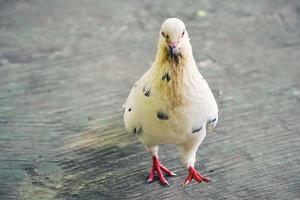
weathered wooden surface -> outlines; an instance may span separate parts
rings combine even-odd
[[[299,135],[300,105],[300,2],[295,0],[235,1],[212,1],[208,0],[194,1],[132,1],[128,4],[123,1],[104,2],[95,0],[83,1],[24,1],[9,0],[0,2],[0,199],[208,199],[300,199],[300,139]],[[155,54],[158,31],[162,21],[169,16],[178,16],[185,21],[190,35],[196,60],[201,71],[212,87],[220,107],[220,119],[216,130],[208,135],[197,154],[197,169],[213,178],[213,184],[194,184],[187,187],[181,186],[186,174],[175,148],[170,145],[160,147],[160,155],[163,163],[179,175],[169,179],[171,188],[162,187],[156,182],[147,186],[145,180],[151,164],[150,157],[135,137],[126,133],[122,121],[122,105],[134,81],[150,66]]]

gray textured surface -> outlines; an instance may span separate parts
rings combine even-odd
[[[0,0],[0,199],[159,199],[250,199],[300,199],[300,124],[300,2],[291,0],[223,1],[209,0],[177,2],[171,1],[132,1],[128,4],[123,1],[104,2],[95,0],[77,1],[32,1]],[[134,136],[125,133],[122,118],[122,106],[132,84],[150,65],[154,58],[159,27],[163,20],[170,16],[177,16],[184,20],[189,31],[196,61],[200,70],[212,87],[220,108],[220,119],[216,130],[208,135],[197,154],[197,170],[212,177],[213,184],[194,184],[187,187],[181,186],[186,174],[175,148],[169,145],[160,147],[160,156],[163,164],[177,172],[178,176],[167,180],[172,184],[169,188],[162,187],[156,182],[147,186],[145,182],[151,163],[151,158]],[[206,15],[201,17],[196,14],[200,10],[206,11]]]

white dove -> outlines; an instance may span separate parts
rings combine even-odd
[[[189,184],[194,179],[198,182],[210,182],[209,178],[203,176],[198,172],[194,168],[196,152],[206,135],[206,129],[210,129],[214,128],[218,120],[218,107],[214,97],[206,81],[198,70],[194,59],[188,33],[183,22],[176,18],[168,18],[163,23],[159,35],[157,54],[154,62],[151,67],[134,85],[130,93],[124,106],[124,118],[125,126],[128,132],[135,134],[146,147],[152,155],[153,164],[148,178],[148,182],[152,182],[156,171],[160,182],[164,185],[170,185],[164,177],[164,173],[170,176],[176,175],[160,163],[158,156],[158,145],[163,144],[176,144],[181,155],[183,163],[187,168],[189,173],[183,184]]]

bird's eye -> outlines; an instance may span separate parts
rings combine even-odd
[[[161,32],[162,36],[166,38],[167,39],[169,39],[169,35],[165,35],[165,33],[163,32]]]
[[[184,30],[181,36],[182,38],[184,36],[185,32]]]

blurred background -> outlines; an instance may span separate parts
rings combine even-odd
[[[300,124],[300,0],[257,0],[253,1],[231,0],[144,1],[140,0],[131,1],[67,0],[54,1],[30,0],[0,0],[0,199],[195,199],[300,199]],[[178,17],[184,21],[190,36],[195,59],[199,69],[210,85],[219,105],[220,115],[217,128],[208,135],[198,151],[196,169],[214,179],[211,184],[193,184],[186,187],[182,186],[186,173],[176,149],[171,145],[161,146],[160,153],[161,161],[179,176],[168,179],[172,187],[166,188],[155,182],[149,185],[145,183],[151,164],[150,156],[136,138],[125,132],[122,115],[122,106],[134,82],[150,67],[155,55],[160,25],[167,17]]]

